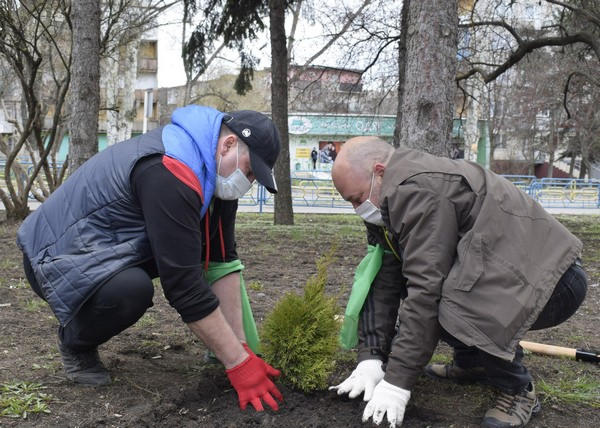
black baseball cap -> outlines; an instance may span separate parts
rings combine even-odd
[[[222,123],[232,130],[236,135],[242,139],[249,149],[251,167],[252,171],[258,182],[264,186],[272,193],[277,193],[277,186],[273,174],[273,168],[281,149],[281,144],[279,134],[277,128],[269,117],[261,113],[250,110],[240,110],[224,114]]]

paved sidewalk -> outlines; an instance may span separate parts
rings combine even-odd
[[[342,207],[320,207],[294,206],[293,209],[294,213],[315,213],[338,214],[354,214],[354,211],[349,204],[348,208]],[[600,215],[600,208],[580,208],[558,207],[550,207],[545,210],[554,215],[562,214],[571,215]],[[240,205],[238,209],[239,212],[259,212],[259,206],[254,206]],[[268,206],[263,206],[263,212],[268,213],[273,213],[273,205]]]
[[[350,205],[347,207],[313,207],[296,205],[293,208],[294,213],[334,214],[354,214],[354,211]],[[558,207],[545,208],[550,213],[556,215],[560,214],[573,215],[600,215],[600,208],[580,208]],[[240,205],[238,209],[239,212],[251,212],[258,213],[260,209],[258,205],[253,206],[247,205]],[[263,205],[262,212],[267,213],[273,213],[273,205]],[[37,201],[33,201],[29,203],[30,209],[34,210],[41,204]],[[4,207],[0,201],[0,212]]]

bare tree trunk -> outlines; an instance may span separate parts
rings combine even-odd
[[[570,151],[571,157],[569,167],[569,175],[570,177],[574,177],[574,172],[576,160],[576,157],[574,144],[570,144]],[[576,131],[576,137],[577,145],[580,145],[580,136],[578,128]]]
[[[552,147],[549,156],[548,166],[547,175],[548,178],[552,178],[553,177],[553,173],[555,157],[555,151]]]
[[[103,76],[104,80],[104,87],[106,91],[106,129],[107,143],[109,146],[119,142],[119,101],[118,97],[119,93],[119,51],[117,47],[114,52],[104,58],[103,64],[104,68]]]
[[[280,154],[275,166],[275,177],[278,187],[278,192],[275,196],[274,224],[292,225],[294,223],[292,205],[290,172],[288,118],[287,51],[286,44],[285,21],[285,10],[286,0],[269,0],[270,14],[271,49],[272,59],[271,69],[272,77],[272,103],[271,107],[273,120],[279,131],[282,145]]]
[[[575,164],[575,156],[572,156],[569,165],[569,176],[572,177],[573,177]]]
[[[400,147],[400,133],[402,121],[402,109],[404,97],[406,61],[407,33],[408,33],[408,13],[411,0],[404,0],[402,8],[400,30],[400,39],[398,43],[398,75],[399,79],[398,84],[398,98],[397,113],[393,139],[393,147]]]
[[[96,0],[79,0],[73,2],[71,11],[73,27],[72,62],[72,79],[70,91],[70,118],[69,122],[70,134],[69,155],[70,169],[71,173],[98,151],[97,137],[98,129],[98,117],[100,98],[99,80],[100,76],[99,64],[100,22],[100,2]]]
[[[582,159],[580,171],[578,179],[585,179],[585,177],[587,173],[587,167],[586,163]]]
[[[400,145],[421,150],[437,155],[448,156],[448,149],[452,126],[457,57],[458,7],[456,0],[439,1],[433,0],[411,1],[408,12],[408,26],[406,52],[406,63],[400,125]]]
[[[119,136],[118,141],[122,141],[130,139],[132,135],[133,123],[136,117],[135,98],[135,84],[137,73],[137,58],[139,47],[139,37],[137,37],[127,44],[124,60],[123,87],[121,108],[119,110],[118,128],[119,132]]]

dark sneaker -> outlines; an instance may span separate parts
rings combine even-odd
[[[110,375],[100,360],[97,348],[89,351],[79,352],[72,350],[59,341],[58,346],[62,359],[65,371],[66,377],[75,383],[92,386],[108,385],[111,381]]]
[[[510,395],[505,393],[501,393],[497,400],[495,407],[487,411],[481,424],[481,427],[490,428],[504,428],[523,427],[530,421],[531,417],[540,412],[541,407],[535,393],[535,387],[531,382],[524,391],[515,395]]]
[[[425,373],[432,378],[450,380],[459,383],[470,383],[477,382],[486,383],[487,377],[483,367],[478,367],[467,369],[460,368],[453,363],[449,364],[436,363],[430,364],[425,367]]]

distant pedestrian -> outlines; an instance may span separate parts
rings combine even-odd
[[[329,147],[330,146],[326,145],[320,150],[319,155],[319,156],[321,164],[327,163],[331,163],[332,162],[331,158],[329,154]]]
[[[335,162],[337,156],[337,152],[334,144],[331,144],[330,146],[329,155],[331,159],[332,162]]]
[[[311,157],[313,168],[314,171],[316,168],[316,164],[318,157],[318,153],[315,146],[312,150],[311,153]]]

